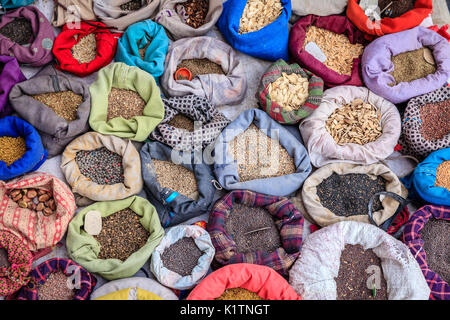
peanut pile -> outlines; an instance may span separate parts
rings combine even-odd
[[[242,16],[240,20],[239,29],[239,34],[243,34],[251,32],[257,31],[268,25],[276,20],[281,15],[283,8],[282,3],[278,0],[248,0],[244,9]]]
[[[272,100],[282,107],[288,111],[297,110],[305,103],[309,95],[308,92],[309,82],[307,78],[304,78],[300,75],[295,73],[289,74],[282,72],[282,76],[273,82],[268,85],[268,91],[270,96]]]
[[[41,213],[47,216],[54,214],[56,210],[56,203],[53,197],[51,192],[42,189],[28,188],[21,189],[14,189],[9,192],[9,197],[21,207],[36,211],[37,213]]]

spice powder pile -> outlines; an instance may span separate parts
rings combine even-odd
[[[209,5],[209,0],[187,0],[186,2],[180,3],[177,7],[177,12],[183,11],[187,17],[185,23],[191,27],[196,29],[200,27],[206,23],[206,17],[208,13]],[[184,9],[185,10],[181,10],[181,8]]]
[[[19,159],[25,154],[26,150],[26,142],[24,138],[20,137],[15,138],[11,137],[4,136],[0,138],[0,161],[5,162],[7,166],[9,166]]]
[[[431,103],[420,107],[420,119],[422,120],[421,133],[424,139],[430,141],[444,138],[444,137],[450,133],[450,100],[446,100],[441,102],[435,103]]]
[[[435,185],[437,187],[441,187],[446,188],[449,192],[450,190],[450,159],[449,161],[445,161],[443,162],[437,167]]]
[[[171,162],[156,159],[152,159],[153,164],[158,182],[162,188],[168,188],[185,196],[190,198],[197,199],[198,188],[196,179],[194,173],[181,165],[175,164]]]
[[[424,250],[426,254],[427,263],[431,270],[438,274],[442,279],[448,283],[450,282],[450,236],[449,238],[450,230],[450,221],[441,219],[430,219],[421,231],[421,236],[424,241]]]
[[[176,128],[182,129],[187,131],[192,132],[194,131],[194,121],[186,116],[181,114],[176,114],[168,123],[168,124]]]
[[[215,300],[264,300],[259,296],[255,293],[246,289],[242,288],[229,288],[224,291],[220,297],[215,298]]]
[[[410,82],[415,80],[424,78],[427,76],[436,72],[436,67],[433,55],[429,49],[425,47],[419,49],[411,51],[404,52],[390,58],[394,66],[394,70],[390,73],[394,79],[394,83],[389,84],[390,86],[394,86],[402,82]]]
[[[33,95],[31,97],[36,100],[42,103],[46,106],[51,109],[60,117],[69,122],[73,121],[77,119],[77,110],[79,106],[83,101],[83,97],[81,95],[77,94],[72,91],[63,91],[61,92],[52,92]]]
[[[16,18],[3,26],[0,30],[0,34],[8,38],[13,42],[22,45],[29,44],[34,37],[31,21],[25,18]]]
[[[283,7],[280,0],[248,0],[242,14],[240,21],[239,28],[239,34],[243,34],[260,30],[261,29],[278,19],[282,12]]]
[[[198,263],[199,258],[202,256],[202,251],[198,247],[192,237],[183,237],[165,249],[161,255],[161,259],[163,266],[172,271],[182,276],[186,276],[190,275]]]
[[[199,75],[214,74],[225,74],[220,64],[213,62],[206,58],[201,59],[186,59],[181,61],[178,65],[176,69],[177,70],[181,68],[185,68],[190,71],[192,75],[192,79]]]
[[[109,93],[108,100],[107,121],[119,117],[121,117],[127,120],[131,119],[137,116],[142,116],[145,108],[146,104],[145,100],[135,91],[126,89],[121,89],[113,87]]]
[[[71,51],[72,55],[80,64],[92,62],[96,58],[97,54],[97,43],[96,36],[93,32],[89,34],[84,36],[72,47]]]
[[[72,300],[74,296],[74,290],[69,288],[67,282],[68,278],[62,271],[58,271],[49,274],[44,284],[40,284],[37,289],[38,293],[38,300]]]

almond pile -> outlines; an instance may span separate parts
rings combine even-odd
[[[382,135],[381,120],[381,112],[374,106],[359,99],[355,99],[354,101],[341,107],[336,109],[330,116],[326,122],[326,129],[337,143],[337,144],[342,145],[348,143],[353,143],[361,145],[375,141]]]
[[[305,103],[309,95],[308,92],[309,83],[308,79],[303,77],[300,75],[295,73],[289,74],[282,72],[282,76],[273,82],[268,85],[268,91],[270,96],[272,100],[282,107],[288,111],[297,110]]]
[[[273,22],[281,15],[283,8],[282,3],[278,0],[248,0],[244,9],[242,16],[240,20],[239,30],[239,34],[243,34],[259,30]]]
[[[28,188],[22,189],[14,189],[9,192],[9,197],[15,202],[22,208],[26,208],[44,214],[45,216],[49,216],[55,213],[56,209],[56,203],[50,191],[40,189]]]

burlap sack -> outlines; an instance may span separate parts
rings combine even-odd
[[[52,19],[52,25],[56,27],[61,27],[68,22],[70,24],[79,22],[83,20],[86,21],[94,21],[97,19],[94,13],[93,8],[93,0],[53,0],[54,4],[54,9]]]

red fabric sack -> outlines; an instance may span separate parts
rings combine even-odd
[[[111,62],[115,55],[117,47],[117,42],[120,35],[112,33],[107,26],[100,22],[88,21],[90,22],[80,22],[80,29],[74,29],[71,24],[64,25],[61,33],[56,37],[53,49],[53,53],[57,61],[55,65],[58,69],[70,72],[80,77],[84,77],[97,71]],[[73,46],[85,36],[92,33],[96,34],[97,50],[97,55],[95,59],[90,62],[81,64],[73,57],[71,50]]]

